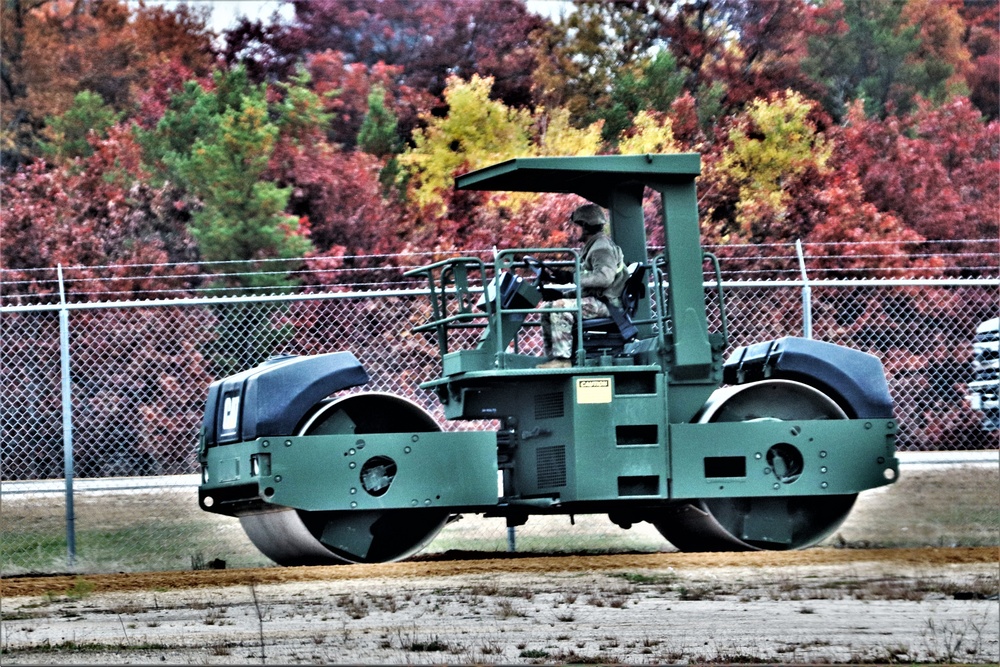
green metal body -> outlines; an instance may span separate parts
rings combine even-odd
[[[642,512],[692,498],[776,498],[854,494],[893,481],[899,468],[894,454],[896,423],[890,418],[760,420],[724,423],[698,423],[700,411],[722,382],[723,353],[727,345],[723,296],[718,293],[718,330],[709,331],[704,277],[705,265],[718,266],[701,250],[695,184],[701,166],[697,154],[516,159],[459,177],[457,187],[464,189],[575,193],[610,210],[611,235],[624,251],[626,262],[649,262],[642,201],[646,187],[662,195],[664,255],[652,260],[652,284],[633,319],[641,333],[621,350],[590,356],[579,350],[573,369],[537,370],[541,358],[518,351],[518,336],[548,308],[528,279],[514,283],[506,305],[483,285],[515,270],[523,254],[552,255],[552,249],[522,249],[499,252],[492,266],[472,257],[443,261],[410,273],[425,278],[433,307],[432,320],[416,329],[435,335],[442,359],[442,376],[422,385],[438,394],[448,420],[497,420],[499,431],[439,433],[418,429],[396,433],[356,435],[350,425],[331,434],[261,438],[231,445],[202,447],[202,461],[209,474],[200,491],[205,509],[236,515],[283,507],[314,511],[428,508],[506,516],[514,524],[533,513]],[[398,466],[387,492],[377,496],[363,489],[360,467],[375,457],[386,457]],[[801,456],[803,470],[793,479],[781,479],[767,460],[774,446],[794,448]],[[477,345],[453,350],[454,332],[470,328],[480,331]]]
[[[266,438],[210,449],[208,467],[215,472],[215,488],[250,481],[253,487],[247,497],[258,497],[274,507],[291,507],[308,511],[335,510],[380,510],[399,508],[475,507],[494,504],[496,500],[496,474],[495,435],[486,432],[472,433],[415,432],[404,434],[330,435]],[[376,496],[364,491],[361,475],[363,463],[375,456],[389,457],[398,464],[398,474],[384,494]],[[427,475],[427,470],[448,470],[460,455],[466,476]],[[469,477],[485,484],[469,484]],[[250,474],[255,467],[259,474]]]

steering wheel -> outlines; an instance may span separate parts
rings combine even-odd
[[[523,263],[533,274],[535,278],[534,283],[535,287],[541,287],[546,280],[551,280],[553,276],[551,272],[546,266],[544,262],[533,256],[526,254],[523,258]]]
[[[553,301],[567,296],[564,289],[545,287],[545,283],[572,283],[572,275],[560,269],[550,269],[542,260],[530,255],[525,255],[522,263],[535,275],[534,284],[542,293],[544,301]]]

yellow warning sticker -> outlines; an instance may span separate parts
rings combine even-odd
[[[610,403],[612,400],[612,387],[611,378],[578,378],[576,381],[577,404],[595,404]]]

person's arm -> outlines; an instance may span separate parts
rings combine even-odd
[[[580,284],[583,289],[598,291],[606,289],[612,285],[619,271],[619,259],[614,247],[608,244],[596,244],[589,252],[587,257],[591,270],[581,268],[580,279]]]

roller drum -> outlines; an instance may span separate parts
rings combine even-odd
[[[450,515],[439,510],[399,510],[314,512],[290,508],[282,510],[240,517],[240,522],[251,542],[268,558],[284,566],[390,562],[407,558],[427,546],[448,521]],[[397,396],[380,393],[362,393],[349,395],[319,404],[298,430],[297,435],[314,435],[429,432],[440,430],[434,419],[416,404]]]
[[[793,496],[774,498],[743,497],[702,499],[680,503],[659,513],[652,523],[665,538],[681,551],[729,551],[798,549],[817,544],[832,534],[846,520],[858,494],[843,495]],[[697,423],[841,419],[847,419],[846,413],[834,400],[814,387],[795,381],[776,379],[723,388],[714,392],[698,416]],[[745,537],[745,525],[763,525],[774,522],[783,524],[791,539],[783,542],[757,540]],[[768,453],[777,460],[768,462],[782,467],[789,483],[795,479],[797,463],[792,456],[785,456],[778,446]]]

